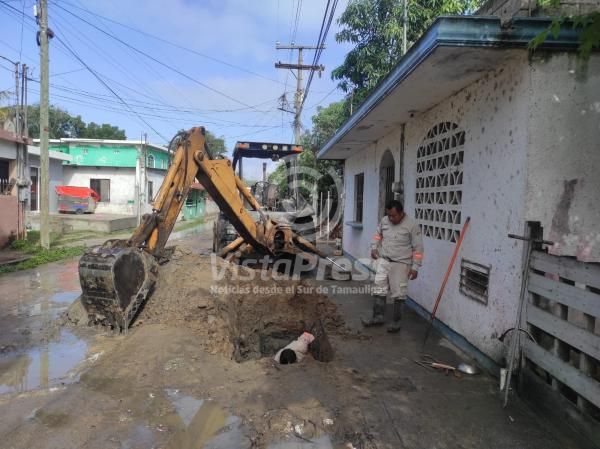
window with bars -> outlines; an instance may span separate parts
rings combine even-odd
[[[388,204],[392,200],[394,199],[394,194],[392,189],[394,181],[394,172],[395,170],[393,165],[389,167],[385,167],[385,200],[384,204]]]
[[[354,204],[355,208],[354,219],[357,222],[362,223],[363,219],[363,205],[364,183],[364,173],[360,173],[355,175],[354,183],[355,189],[355,193]]]
[[[453,242],[457,241],[460,235],[463,174],[465,132],[459,128],[457,124],[450,122],[441,122],[430,129],[417,151],[416,203],[415,216],[421,227],[424,235],[431,238]]]

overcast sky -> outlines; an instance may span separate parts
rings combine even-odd
[[[141,133],[147,133],[150,142],[163,144],[182,128],[203,125],[218,136],[224,136],[229,149],[238,140],[289,142],[293,140],[292,115],[278,110],[280,96],[285,92],[292,108],[297,79],[288,71],[274,68],[274,62],[297,62],[297,52],[274,49],[276,42],[316,45],[327,1],[323,0],[140,0],[49,0],[49,25],[60,40],[52,39],[50,46],[50,102],[82,117],[85,122],[110,123],[124,129],[129,139],[140,139]],[[39,79],[39,57],[35,37],[37,26],[32,19],[33,0],[0,0],[0,56],[28,64],[32,78]],[[343,96],[330,77],[331,70],[340,65],[349,47],[334,43],[338,25],[333,21],[320,62],[327,67],[321,78],[315,76],[306,100],[302,121],[308,129],[317,105],[325,106]],[[14,90],[14,80],[10,63],[0,59],[0,90]],[[29,104],[39,103],[39,84],[32,81],[29,85]],[[245,165],[245,176],[257,178],[260,174],[260,163]],[[348,0],[340,0],[336,12],[336,19],[344,10]],[[312,63],[313,52],[305,51],[305,63]],[[128,107],[112,93],[111,89],[126,102]]]

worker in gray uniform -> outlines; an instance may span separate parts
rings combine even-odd
[[[393,322],[388,328],[388,332],[394,333],[399,331],[401,327],[402,310],[407,294],[408,281],[416,279],[423,259],[423,247],[421,230],[418,224],[404,212],[402,202],[393,200],[386,204],[386,214],[379,224],[373,239],[371,257],[376,260],[376,272],[372,292],[374,297],[373,314],[370,319],[362,319],[362,323],[366,327],[381,325],[385,323],[385,306],[388,292],[393,300]]]

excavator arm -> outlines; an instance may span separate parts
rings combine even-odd
[[[292,255],[309,252],[324,257],[312,244],[294,233],[289,225],[271,220],[260,210],[260,206],[241,179],[235,174],[230,159],[213,159],[206,147],[204,128],[196,127],[184,133],[181,137],[171,165],[153,204],[153,213],[145,215],[129,240],[109,240],[102,245],[88,249],[79,261],[79,272],[82,289],[82,302],[92,321],[125,330],[153,289],[158,275],[158,261],[163,255],[164,249],[193,182],[197,178],[241,236],[221,251],[222,256],[239,249],[251,248],[260,253],[272,256],[287,254]],[[260,219],[255,222],[245,207],[244,200],[255,210],[259,212]]]

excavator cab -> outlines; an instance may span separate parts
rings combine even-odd
[[[250,188],[251,192],[261,206],[263,212],[273,219],[290,225],[292,230],[314,244],[316,243],[316,234],[313,208],[292,188],[288,189],[287,195],[283,195],[279,190],[277,185],[267,181],[263,174],[263,180],[255,182]],[[293,169],[292,164],[293,159],[303,152],[303,146],[285,143],[239,141],[235,144],[232,156],[233,168],[239,178],[243,180],[244,159],[269,159],[273,161],[285,160],[287,169],[287,176],[290,187],[298,185],[297,175]],[[218,252],[238,237],[235,229],[224,213],[220,213],[213,230],[213,251]],[[250,211],[251,215],[256,216],[256,212]]]

